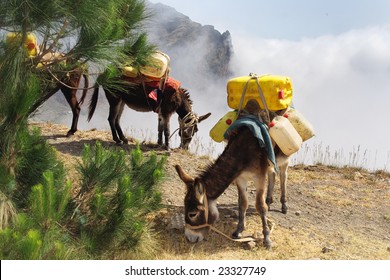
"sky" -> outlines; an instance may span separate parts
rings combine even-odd
[[[163,3],[190,17],[195,22],[212,25],[221,32],[228,30],[235,35],[252,35],[257,37],[274,39],[297,40],[304,38],[311,38],[326,35],[336,35],[354,29],[359,29],[371,26],[390,24],[390,1],[384,0],[317,0],[313,1],[307,0],[213,0],[152,0],[153,3]]]
[[[242,76],[250,73],[286,75],[292,78],[294,89],[294,105],[313,125],[316,131],[316,137],[304,143],[310,148],[308,153],[302,149],[297,155],[296,161],[317,160],[327,161],[331,164],[349,164],[364,165],[369,169],[390,169],[390,140],[389,119],[390,89],[388,85],[390,76],[390,1],[384,0],[337,0],[316,1],[302,0],[276,0],[270,1],[256,0],[211,0],[161,0],[152,2],[158,2],[171,6],[191,19],[204,25],[212,25],[221,33],[227,30],[231,33],[234,50],[234,55],[231,65],[235,76]],[[223,116],[224,112],[214,112],[214,122]],[[198,107],[202,106],[208,109],[206,103],[198,101]]]

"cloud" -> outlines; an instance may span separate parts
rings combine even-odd
[[[389,160],[390,142],[390,132],[387,128],[388,116],[388,104],[390,104],[390,91],[388,84],[390,73],[390,27],[372,27],[364,29],[350,31],[337,36],[325,36],[297,41],[274,40],[245,37],[233,37],[235,50],[235,57],[232,65],[237,75],[245,75],[249,73],[286,75],[291,77],[294,85],[294,104],[313,124],[317,133],[316,139],[308,140],[314,143],[319,142],[336,150],[342,148],[347,155],[355,147],[360,146],[373,154],[377,152],[376,165],[380,168]]]
[[[388,128],[390,96],[389,78],[390,74],[390,27],[382,26],[350,31],[336,36],[323,36],[315,38],[306,38],[296,41],[257,38],[232,34],[234,54],[231,64],[232,77],[247,75],[250,73],[284,75],[291,77],[294,88],[294,105],[313,125],[317,136],[306,142],[313,154],[309,160],[320,160],[317,152],[319,148],[331,156],[343,154],[344,159],[339,159],[339,164],[350,163],[350,159],[359,149],[366,168],[390,168],[390,132]],[[185,44],[177,51],[180,55],[180,59],[172,70],[172,75],[181,81],[183,86],[189,89],[195,113],[202,114],[212,111],[212,116],[199,125],[198,137],[192,146],[193,151],[214,152],[214,156],[223,150],[223,144],[212,143],[208,133],[215,123],[229,110],[226,100],[226,80],[206,75],[200,71],[198,66],[204,63],[207,46],[205,39],[192,44],[198,50],[189,52]],[[139,139],[157,141],[157,115],[153,113],[141,113],[126,108],[121,123],[127,134]],[[102,106],[94,117],[92,125],[80,120],[79,125],[82,130],[92,126],[108,130],[108,108]],[[177,116],[171,116],[171,133],[178,127]],[[177,135],[172,138],[172,148],[180,145]],[[303,148],[296,157],[307,159]],[[107,102],[101,89],[100,99],[103,104]],[[66,124],[70,124],[70,114],[67,115]]]

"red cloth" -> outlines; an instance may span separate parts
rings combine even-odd
[[[148,97],[152,99],[157,102],[158,102],[157,93],[157,92],[158,91],[155,90],[151,91],[148,95]]]
[[[181,82],[171,77],[168,77],[165,82],[165,90],[175,90],[175,91],[179,89],[181,85]],[[147,82],[146,85],[153,88],[158,88],[160,83],[159,81],[149,81],[151,82]]]

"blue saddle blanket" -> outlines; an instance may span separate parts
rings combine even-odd
[[[276,163],[276,159],[271,139],[266,125],[262,122],[254,115],[247,115],[238,119],[228,128],[224,134],[225,139],[229,140],[230,136],[241,127],[244,126],[248,127],[252,133],[258,140],[261,147],[266,149],[267,155],[269,160],[273,163],[275,171],[278,172],[278,168]]]

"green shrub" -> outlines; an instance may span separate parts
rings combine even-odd
[[[112,257],[120,251],[132,250],[136,248],[143,234],[148,234],[149,226],[145,216],[160,207],[161,195],[156,189],[156,184],[162,177],[162,172],[165,158],[158,159],[156,155],[152,154],[145,159],[138,144],[132,152],[129,160],[123,150],[105,150],[100,143],[96,143],[93,151],[87,144],[84,149],[82,159],[77,168],[81,175],[81,189],[78,197],[79,201],[75,211],[75,217],[81,237],[83,243],[91,254],[103,255],[107,257]]]

